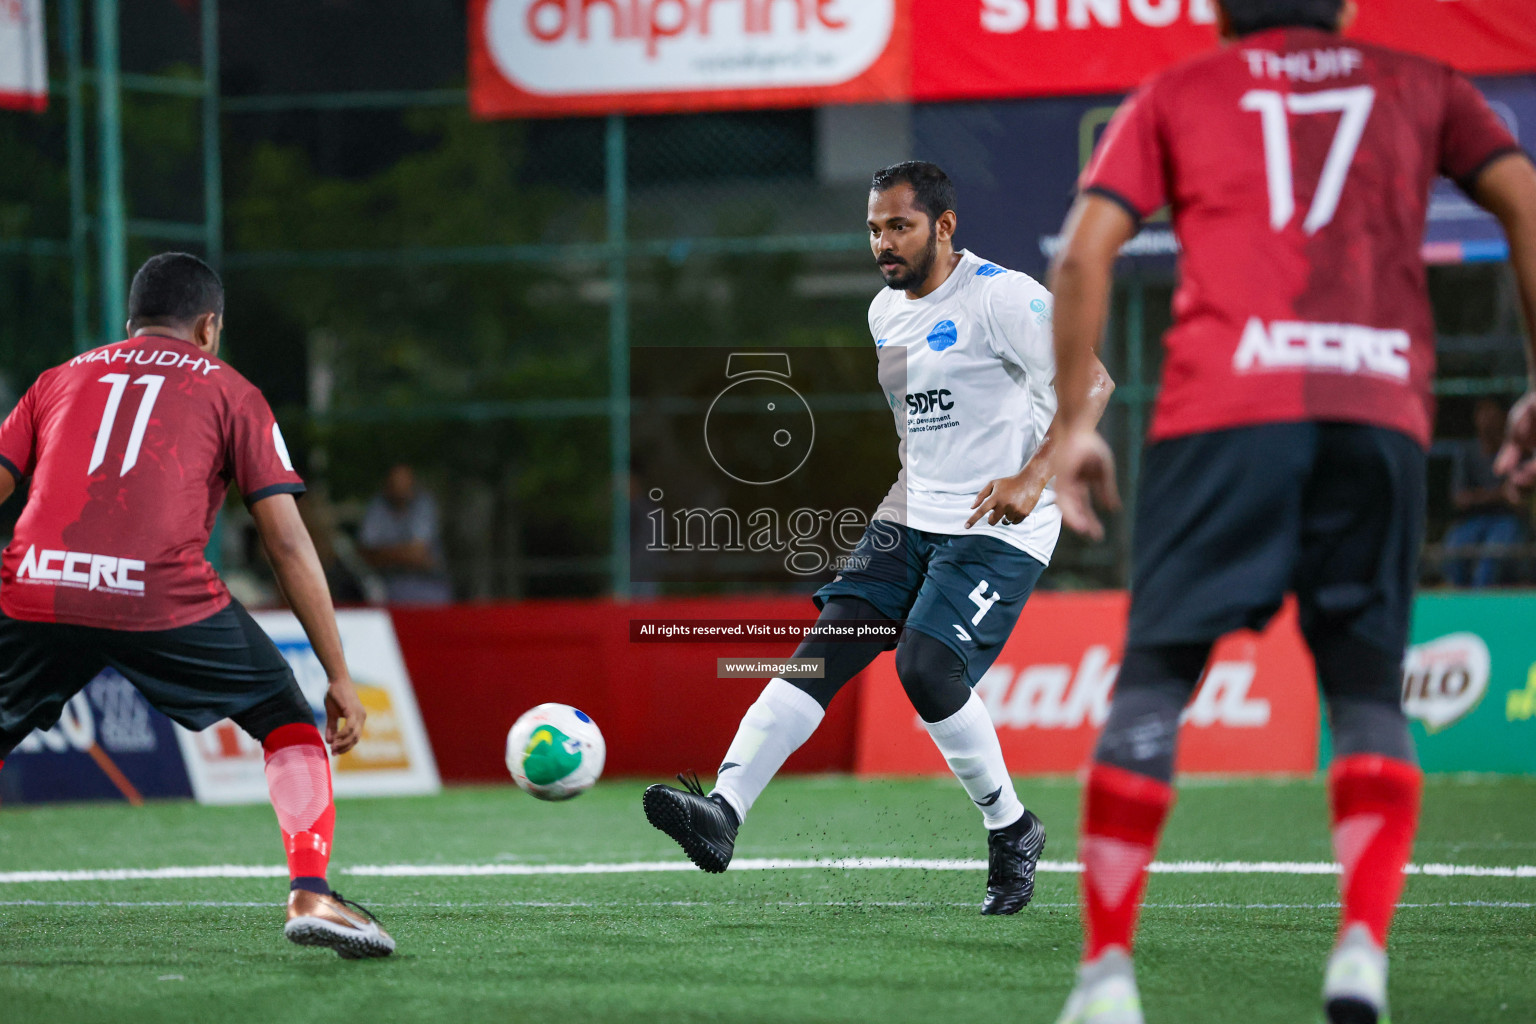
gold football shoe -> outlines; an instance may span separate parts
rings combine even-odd
[[[388,956],[395,950],[395,941],[379,925],[370,912],[356,903],[343,899],[339,893],[323,895],[305,890],[292,890],[289,897],[284,935],[295,944],[333,948],[343,959],[356,959]]]

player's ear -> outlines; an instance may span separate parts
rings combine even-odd
[[[217,354],[219,343],[219,336],[222,325],[222,318],[220,314],[210,312],[200,315],[194,325],[194,341],[199,348],[211,354]]]
[[[953,210],[946,210],[938,219],[935,224],[935,229],[938,235],[939,240],[946,242],[951,241],[957,226],[957,216]]]

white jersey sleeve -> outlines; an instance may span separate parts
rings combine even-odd
[[[985,307],[990,323],[989,341],[992,349],[999,358],[1024,370],[1037,386],[1051,386],[1055,380],[1055,365],[1052,330],[1053,299],[1051,293],[1041,284],[1026,274],[1010,272],[985,292]]]

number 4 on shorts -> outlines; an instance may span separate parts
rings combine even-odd
[[[994,590],[990,597],[985,596],[989,581],[982,580],[977,585],[968,595],[971,601],[980,609],[970,620],[973,626],[978,625],[981,620],[1000,598],[1000,594]]]

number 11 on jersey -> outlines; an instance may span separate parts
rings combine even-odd
[[[125,476],[136,464],[152,411],[165,380],[164,375],[143,375],[131,383],[145,387],[131,430],[119,476]],[[98,382],[109,384],[111,388],[94,443],[88,474],[94,473],[103,463],[113,427],[125,392],[130,382],[130,375],[113,373],[103,376]]]

